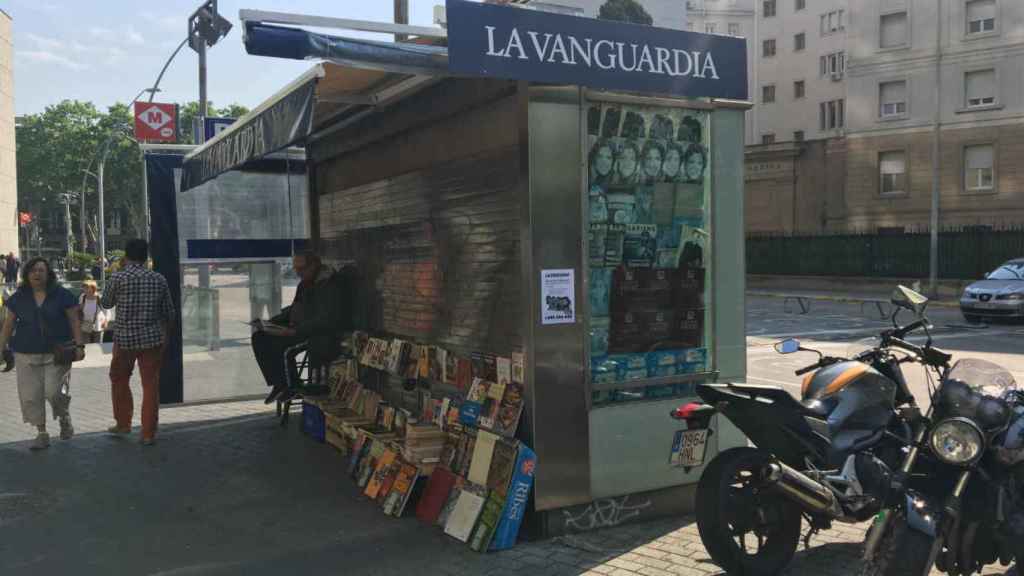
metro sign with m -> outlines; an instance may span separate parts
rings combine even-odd
[[[177,138],[177,105],[171,104],[144,102],[134,102],[134,134],[137,140],[147,142],[175,142]]]

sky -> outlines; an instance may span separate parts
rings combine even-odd
[[[0,0],[0,7],[13,17],[15,108],[17,115],[39,113],[47,107],[66,99],[90,101],[102,109],[116,102],[130,102],[142,89],[152,85],[165,62],[187,33],[187,19],[203,0]],[[387,22],[392,21],[393,0],[218,0],[218,11],[235,25],[229,35],[208,51],[208,97],[217,107],[237,103],[253,108],[311,67],[311,62],[251,56],[245,52],[238,16],[239,9],[254,9]],[[186,45],[170,65],[154,101],[182,103],[198,99],[198,56]],[[410,24],[432,25],[433,7],[444,0],[410,0]]]

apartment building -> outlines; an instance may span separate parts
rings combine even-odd
[[[0,9],[0,253],[18,252],[19,239],[17,217],[17,197],[15,131],[12,19],[7,13]]]
[[[601,7],[606,4],[608,0],[508,0],[508,4],[514,4],[529,8],[564,14],[597,18]],[[654,25],[665,28],[686,29],[686,0],[635,0],[652,18]]]
[[[757,16],[754,6],[756,0],[686,0],[687,12],[687,29],[691,31],[747,38],[748,92],[751,101],[755,101],[758,85],[756,78],[758,52],[756,46]],[[759,140],[753,123],[754,113],[750,111],[746,116],[746,126],[745,143],[750,144]]]
[[[937,181],[940,192],[940,225],[985,225],[1018,224],[1024,221],[1024,169],[1018,160],[1024,155],[1024,16],[1024,2],[1012,0],[851,0],[848,61],[847,170],[844,222],[846,228],[899,230],[929,226],[934,178],[932,145],[938,138]]]

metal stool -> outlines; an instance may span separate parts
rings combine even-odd
[[[329,388],[325,383],[326,379],[326,367],[313,367],[308,350],[303,349],[295,359],[296,366],[299,377],[297,382],[291,383],[284,394],[284,399],[278,399],[276,403],[276,413],[282,427],[286,426],[293,405],[300,406],[304,397],[326,394]]]

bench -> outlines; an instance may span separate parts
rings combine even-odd
[[[889,299],[869,296],[836,296],[800,293],[784,293],[751,291],[747,294],[754,296],[779,298],[783,299],[785,313],[797,313],[804,316],[811,312],[811,305],[813,301],[826,302],[834,302],[860,305],[860,315],[866,315],[865,308],[873,308],[877,311],[879,319],[886,320],[892,315],[892,306]]]

